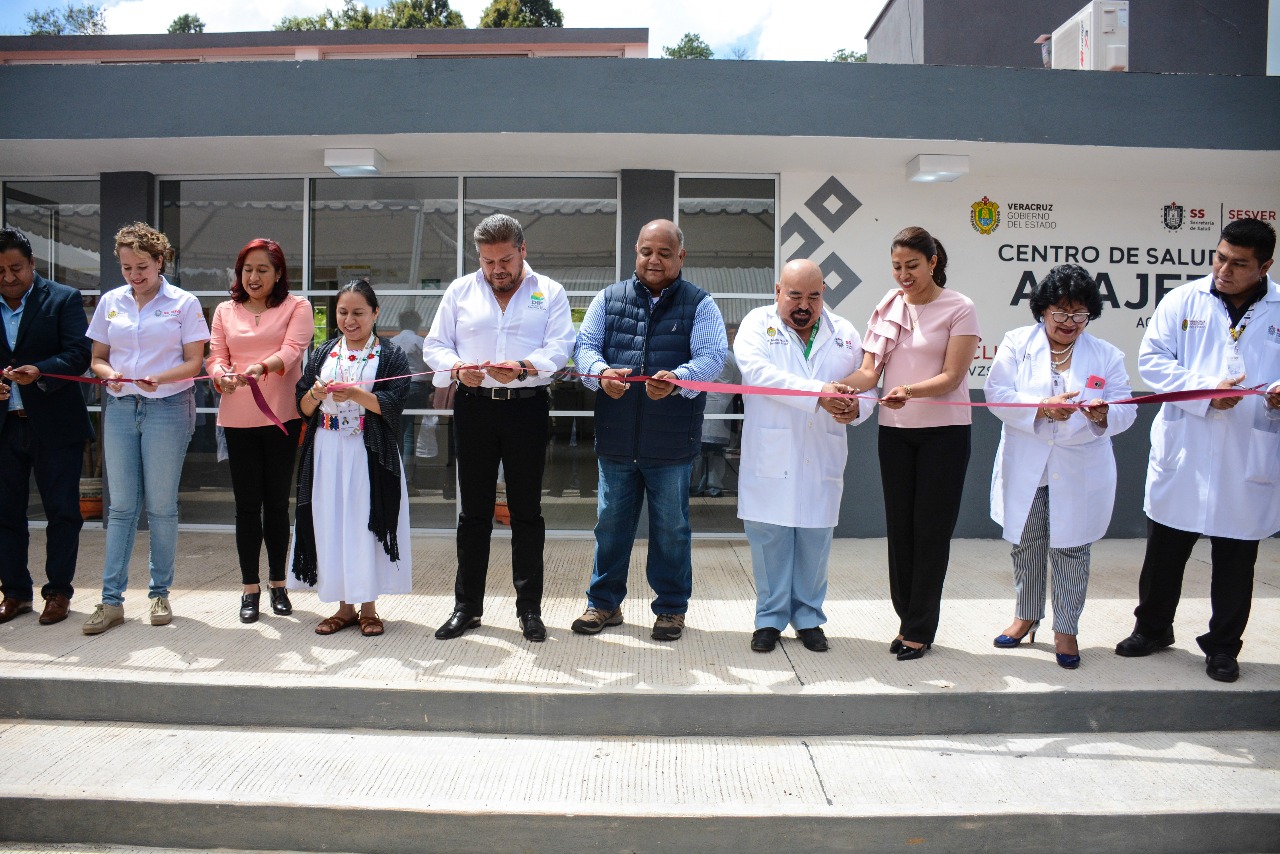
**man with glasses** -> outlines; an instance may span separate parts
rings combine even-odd
[[[1197,637],[1210,679],[1231,683],[1239,677],[1238,656],[1251,605],[1255,564],[1260,540],[1280,531],[1280,288],[1269,276],[1276,240],[1273,227],[1257,219],[1238,219],[1224,228],[1212,262],[1212,275],[1179,286],[1160,302],[1143,338],[1139,356],[1139,374],[1154,392],[1240,388],[1270,383],[1267,394],[1165,403],[1153,424],[1144,509],[1150,520],[1133,633],[1115,647],[1118,656],[1141,657],[1174,644],[1173,621],[1180,596],[1185,566],[1200,535],[1208,536],[1212,544],[1211,616],[1207,633]]]
[[[457,534],[457,567],[454,611],[434,635],[441,640],[453,639],[481,625],[499,468],[503,470],[511,524],[512,571],[518,619],[524,638],[537,643],[547,639],[541,615],[544,572],[545,523],[541,513],[542,482],[549,431],[549,399],[547,389],[555,372],[564,368],[573,348],[574,332],[568,299],[561,284],[534,272],[526,263],[526,246],[521,225],[509,215],[493,214],[477,225],[473,236],[481,269],[452,283],[446,291],[423,346],[424,359],[435,372],[436,386],[457,383],[453,421],[461,505]]]
[[[47,521],[46,572],[48,582],[40,591],[45,602],[39,621],[42,626],[66,620],[72,595],[82,518],[79,506],[79,483],[85,442],[94,436],[79,384],[43,376],[47,374],[80,375],[87,370],[90,359],[87,320],[79,290],[47,280],[34,270],[32,246],[24,234],[10,227],[0,231],[0,363],[3,367],[3,380],[0,384],[0,590],[0,624],[33,610],[33,581],[28,566],[29,534],[27,520],[30,481],[33,471]]]

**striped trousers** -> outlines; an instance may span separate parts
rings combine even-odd
[[[1034,497],[1020,541],[1011,551],[1016,597],[1016,619],[1038,621],[1044,617],[1048,563],[1052,560],[1053,629],[1060,634],[1078,635],[1078,622],[1084,606],[1089,575],[1091,544],[1066,548],[1050,548],[1049,543],[1050,518],[1049,513],[1049,490],[1047,485],[1039,488]]]

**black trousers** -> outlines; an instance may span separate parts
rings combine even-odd
[[[0,588],[4,596],[25,602],[33,599],[33,583],[28,564],[29,535],[27,518],[30,480],[33,471],[47,520],[46,573],[48,581],[42,588],[42,597],[59,594],[71,597],[74,592],[72,583],[77,563],[79,536],[83,523],[79,505],[79,486],[84,446],[81,442],[53,447],[44,446],[29,420],[9,413],[0,436]]]
[[[1212,569],[1210,598],[1212,609],[1208,632],[1196,638],[1200,648],[1208,655],[1224,653],[1236,658],[1242,647],[1242,637],[1250,614],[1258,541],[1210,537]],[[1149,519],[1147,546],[1139,582],[1139,603],[1135,611],[1135,631],[1149,638],[1161,638],[1170,632],[1180,598],[1185,568],[1193,548],[1202,534],[1177,530]]]
[[[885,506],[891,598],[900,622],[899,633],[907,640],[917,643],[932,643],[937,630],[942,592],[949,561],[950,542],[958,517],[970,450],[970,425],[953,425],[938,427],[916,428],[879,427],[878,448]]]
[[[540,614],[543,590],[545,525],[541,512],[542,483],[549,432],[549,399],[544,390],[533,397],[509,400],[492,400],[459,388],[454,401],[454,430],[461,509],[457,532],[458,567],[455,585],[456,608],[474,616],[481,616],[489,560],[498,467],[502,465],[511,520],[512,569],[517,615]]]
[[[229,458],[235,504],[236,542],[243,585],[260,584],[259,559],[265,541],[270,581],[284,581],[286,577],[286,561],[290,534],[289,501],[302,421],[295,419],[285,422],[287,434],[274,425],[245,428],[224,428]]]

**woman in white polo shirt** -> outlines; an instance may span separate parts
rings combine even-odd
[[[106,382],[103,412],[104,459],[109,487],[109,509],[102,600],[83,627],[84,634],[98,634],[124,622],[123,603],[138,519],[144,494],[150,529],[150,624],[165,625],[173,619],[168,597],[174,573],[178,522],[178,489],[183,461],[196,421],[192,378],[199,374],[210,333],[197,298],[167,282],[162,273],[174,254],[166,236],[147,224],[133,222],[116,232],[115,249],[126,284],[102,294],[87,333],[93,341],[91,371]]]

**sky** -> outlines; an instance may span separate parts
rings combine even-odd
[[[828,60],[839,49],[866,51],[865,35],[885,0],[625,0],[555,0],[567,27],[649,27],[650,56],[660,56],[662,47],[676,44],[685,32],[699,33],[719,57],[730,57],[735,49],[743,49],[749,58],[772,60]],[[291,15],[314,15],[326,7],[341,8],[341,0],[101,0],[91,0],[106,9],[108,31],[113,34],[163,33],[177,16],[193,12],[206,23],[206,33],[268,30],[282,18]],[[67,0],[0,0],[0,34],[16,35],[25,32],[27,11],[65,5]],[[1270,0],[1268,74],[1280,74],[1280,0]],[[467,26],[476,26],[488,0],[451,0],[452,8],[462,13]],[[366,5],[381,6],[380,0],[365,0]]]

